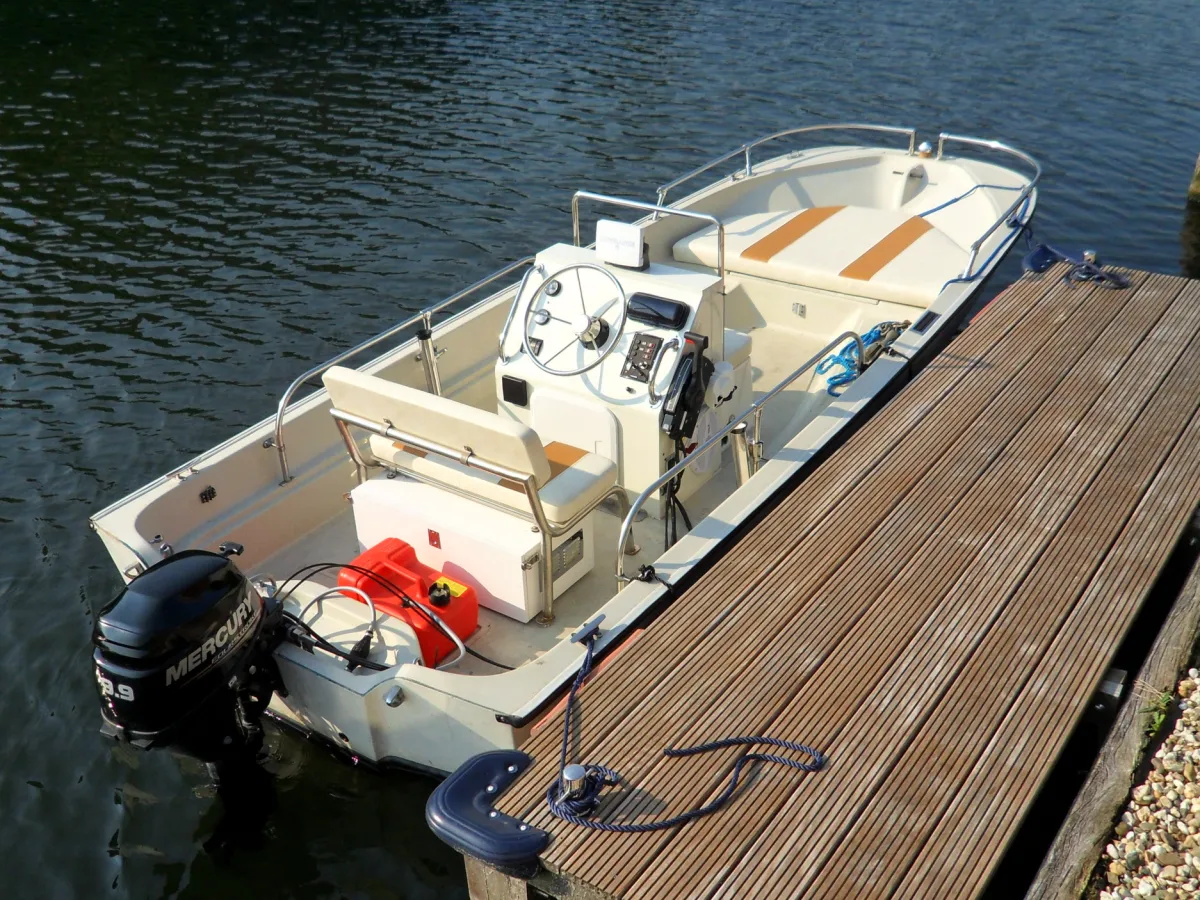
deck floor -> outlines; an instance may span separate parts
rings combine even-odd
[[[603,819],[624,822],[656,820],[706,802],[722,790],[739,750],[666,760],[660,750],[733,735],[764,734],[812,744],[829,755],[827,768],[813,775],[766,765],[724,810],[685,827],[655,834],[606,834],[566,824],[549,816],[542,794],[557,770],[561,712],[523,746],[536,761],[497,806],[553,833],[542,863],[579,893],[625,897],[970,898],[981,892],[1200,500],[1200,282],[1135,272],[1130,290],[1065,286],[1057,268],[1039,278],[1027,277],[997,298],[946,350],[588,684],[580,696],[575,760],[611,765],[625,778],[600,807]]]

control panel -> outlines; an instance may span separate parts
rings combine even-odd
[[[638,333],[633,336],[630,347],[620,374],[625,378],[644,383],[648,382],[650,373],[663,341],[661,337],[645,333]]]
[[[635,496],[660,476],[673,449],[671,434],[662,431],[663,410],[670,387],[679,381],[672,430],[686,431],[692,417],[683,415],[695,378],[679,379],[685,332],[709,337],[712,361],[720,359],[724,304],[721,280],[715,273],[653,260],[644,271],[604,265],[593,249],[558,243],[538,253],[539,269],[533,271],[509,311],[510,321],[494,373],[498,413],[533,428],[544,445],[556,441],[606,456],[617,464],[619,483]],[[610,335],[599,352],[581,337],[593,324],[580,322],[584,313],[609,325]],[[683,502],[702,479],[693,473],[681,486],[679,497]],[[625,321],[618,338],[612,337],[621,313],[616,304],[622,291],[626,300]],[[536,366],[535,360],[557,370],[582,369],[576,374],[559,377]],[[658,516],[662,499],[656,493],[644,508]],[[739,389],[736,397],[749,396],[749,391]],[[620,292],[608,276],[617,278]],[[546,289],[534,300],[536,292],[544,285]]]

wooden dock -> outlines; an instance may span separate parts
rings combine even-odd
[[[536,760],[496,804],[498,809],[552,833],[535,884],[558,897],[971,898],[982,892],[1200,503],[1200,282],[1125,270],[1133,285],[1123,290],[1064,285],[1058,267],[1007,289],[904,389],[588,683],[579,696],[573,761],[605,764],[622,773],[623,785],[608,790],[596,818],[611,822],[650,822],[702,804],[721,791],[742,748],[679,759],[664,758],[662,751],[732,735],[763,734],[807,743],[828,754],[827,766],[815,774],[762,765],[727,807],[688,826],[651,834],[601,834],[550,816],[543,793],[558,773],[561,711],[521,747]],[[524,896],[524,883],[472,873],[477,897]]]

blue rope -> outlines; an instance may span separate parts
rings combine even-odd
[[[546,790],[546,799],[550,812],[564,821],[595,830],[617,833],[647,833],[676,827],[708,815],[718,810],[733,797],[738,787],[744,767],[755,762],[774,762],[796,770],[814,772],[823,767],[826,758],[820,752],[803,744],[783,739],[761,736],[725,738],[691,747],[663,749],[666,757],[685,757],[737,746],[765,745],[805,753],[813,762],[804,762],[769,753],[746,753],[737,759],[728,784],[722,793],[705,805],[663,820],[633,824],[610,823],[591,819],[605,787],[617,785],[621,776],[613,769],[602,765],[588,764],[583,766],[586,773],[583,788],[571,796],[564,796],[561,778],[556,778]],[[572,715],[577,692],[589,675],[597,631],[586,637],[587,648],[583,663],[569,693],[564,716],[564,726],[559,771],[566,767]]]
[[[841,366],[843,370],[828,376],[827,391],[831,396],[838,397],[842,393],[834,389],[853,382],[859,375],[858,343],[850,340],[840,351],[832,354],[820,362],[814,370],[817,375],[824,375],[835,365]],[[895,326],[901,326],[906,323],[887,321],[880,323],[862,335],[863,350],[881,340],[888,329]]]

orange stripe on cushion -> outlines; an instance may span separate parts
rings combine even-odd
[[[933,227],[928,221],[920,217],[911,217],[842,270],[840,276],[858,280],[869,280],[901,253]]]
[[[768,262],[775,255],[798,240],[810,231],[845,207],[831,206],[829,207],[814,207],[802,211],[774,231],[753,244],[741,253],[741,258],[764,262]]]
[[[544,448],[551,471],[551,480],[572,466],[586,455],[588,451],[560,442],[554,441],[546,444]]]
[[[393,442],[393,447],[399,450],[419,458],[425,458],[427,455],[426,451],[416,447],[410,447],[399,441]]]

